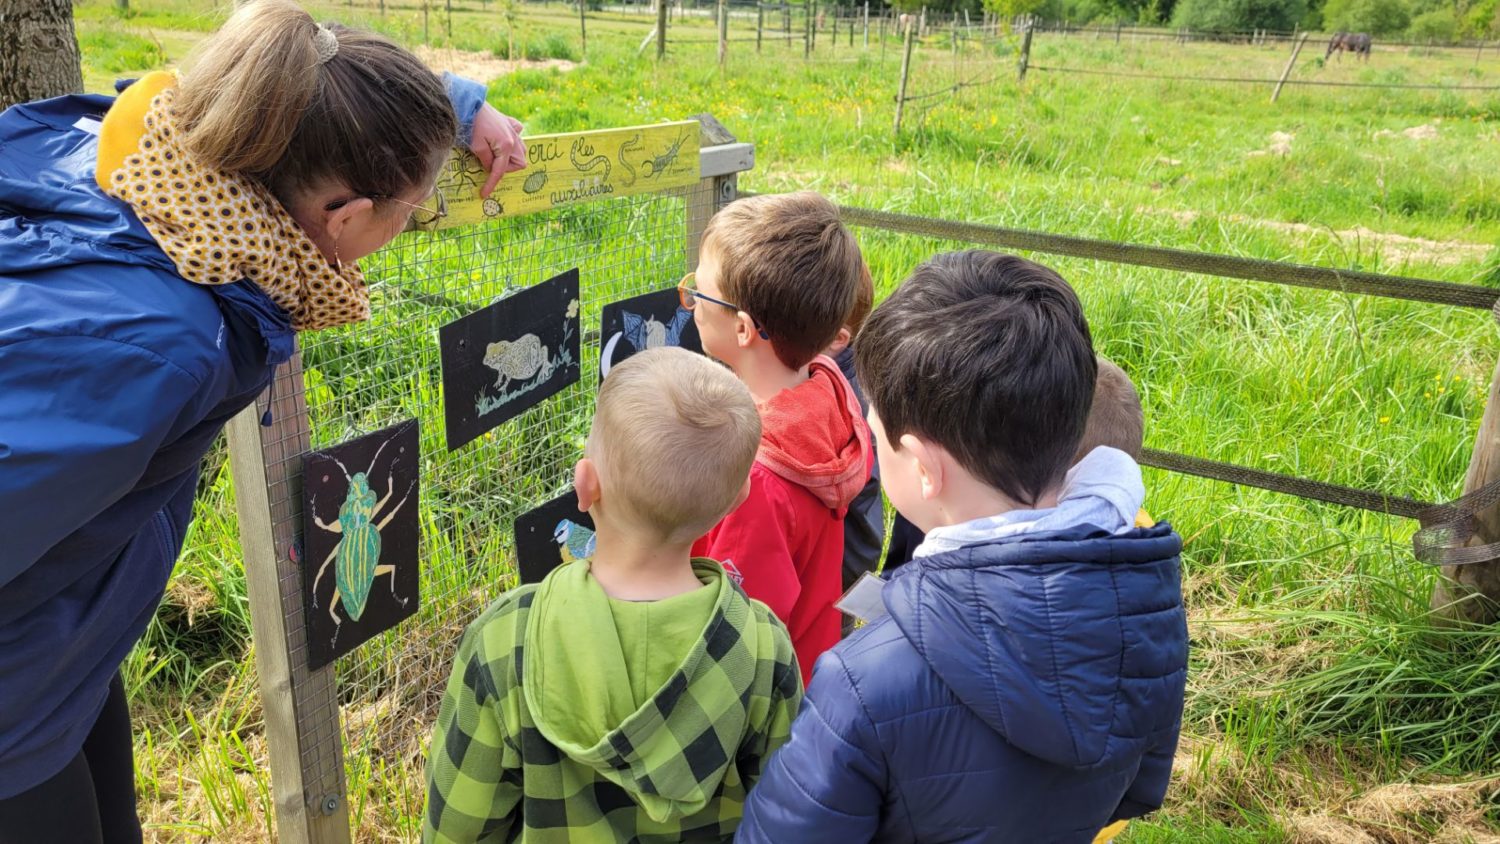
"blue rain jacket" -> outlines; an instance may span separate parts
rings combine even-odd
[[[1183,708],[1188,635],[1180,588],[1180,538],[1167,524],[1112,535],[1090,527],[1011,537],[916,559],[895,573],[881,595],[890,615],[867,626],[820,658],[788,744],[775,755],[748,802],[738,842],[1076,842],[1086,844],[1112,820],[1139,816],[1158,807],[1166,791]]]
[[[78,753],[106,698],[108,683],[155,613],[188,531],[201,459],[228,420],[255,399],[294,350],[294,336],[285,313],[248,280],[215,288],[185,282],[127,205],[102,193],[94,179],[99,122],[114,100],[88,94],[19,105],[0,113],[0,799],[12,797],[52,778]],[[449,89],[466,139],[485,96],[485,86],[449,77]]]

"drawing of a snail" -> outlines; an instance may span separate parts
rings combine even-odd
[[[524,380],[534,377],[548,365],[549,352],[536,334],[527,334],[513,341],[500,341],[487,344],[484,365],[497,371],[498,377],[495,386],[503,392],[511,380]]]

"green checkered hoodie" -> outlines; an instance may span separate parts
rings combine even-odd
[[[618,842],[728,841],[741,819],[744,800],[770,754],[786,740],[802,694],[800,675],[786,629],[763,604],[751,600],[710,560],[694,559],[694,574],[716,593],[708,621],[670,678],[638,707],[620,679],[628,673],[608,602],[583,561],[559,567],[539,585],[515,588],[487,609],[464,634],[436,723],[427,766],[428,800],[423,842]]]

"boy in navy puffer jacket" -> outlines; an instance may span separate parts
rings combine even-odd
[[[749,842],[1090,842],[1112,822],[1149,813],[1163,802],[1180,727],[1187,660],[1187,633],[1180,586],[1180,538],[1169,525],[1134,526],[1145,495],[1139,468],[1125,452],[1098,447],[1073,467],[1097,381],[1090,334],[1075,293],[1055,272],[1029,261],[982,250],[941,255],[924,264],[871,316],[860,338],[856,364],[869,401],[883,488],[896,508],[927,536],[913,556],[881,589],[871,623],[820,658],[791,737],[750,796],[737,840]]]

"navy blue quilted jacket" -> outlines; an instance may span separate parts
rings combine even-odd
[[[864,628],[820,658],[789,743],[778,752],[749,800],[737,842],[800,842],[1088,842],[1112,820],[1141,816],[1162,804],[1183,712],[1188,635],[1180,588],[1180,538],[1167,524],[1111,535],[1086,526],[1062,532],[1021,535],[918,559],[895,574],[882,595],[890,616]]]

